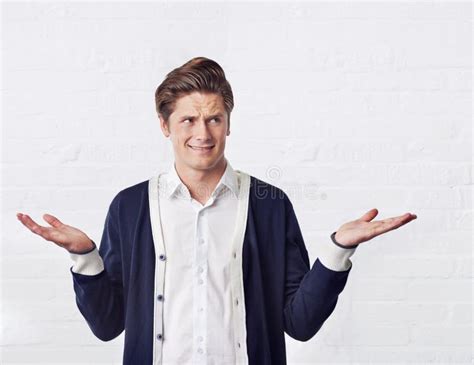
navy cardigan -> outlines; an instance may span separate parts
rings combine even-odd
[[[311,268],[307,251],[291,201],[283,190],[250,175],[250,187],[248,205],[248,215],[242,251],[242,266],[244,283],[248,360],[251,365],[286,365],[285,332],[298,341],[307,341],[315,335],[334,310],[340,293],[344,289],[352,264],[346,271],[336,271],[326,268],[318,257]],[[121,190],[114,198],[109,207],[99,248],[105,270],[95,275],[84,275],[71,271],[77,306],[95,336],[104,341],[113,340],[125,330],[123,365],[152,364],[153,332],[154,283],[155,257],[149,210],[148,180]]]

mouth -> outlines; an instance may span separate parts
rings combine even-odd
[[[189,145],[187,146],[196,151],[203,152],[211,151],[215,146],[216,145],[208,146],[193,146]]]

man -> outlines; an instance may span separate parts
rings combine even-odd
[[[18,219],[33,232],[69,251],[74,263],[71,269],[77,305],[92,331],[101,340],[110,341],[125,331],[123,364],[182,364],[186,363],[231,364],[286,364],[284,333],[302,342],[311,339],[335,309],[338,296],[345,286],[352,264],[349,258],[359,244],[405,224],[417,217],[410,213],[379,221],[372,221],[378,212],[372,209],[359,218],[343,225],[328,238],[311,269],[308,255],[292,204],[283,190],[238,170],[234,170],[224,154],[226,139],[230,134],[230,115],[233,108],[233,95],[223,70],[215,61],[199,56],[169,73],[154,95],[162,133],[173,142],[174,159],[169,168],[158,175],[120,191],[110,204],[99,249],[86,234],[48,214],[42,216],[52,227],[41,227],[27,215],[18,214]]]

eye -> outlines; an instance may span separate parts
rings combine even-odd
[[[218,122],[221,120],[219,118],[214,118],[211,120],[216,120],[214,121]]]
[[[188,119],[183,120],[183,122],[187,122],[187,121],[191,122],[191,121],[188,117]]]

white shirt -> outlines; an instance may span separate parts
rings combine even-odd
[[[160,177],[160,211],[164,243],[167,254],[167,262],[163,297],[163,333],[162,354],[163,364],[235,364],[234,339],[232,321],[232,302],[230,272],[232,257],[232,238],[236,223],[239,186],[239,178],[226,158],[226,169],[207,202],[203,205],[193,198],[177,173],[173,162],[168,171]]]

